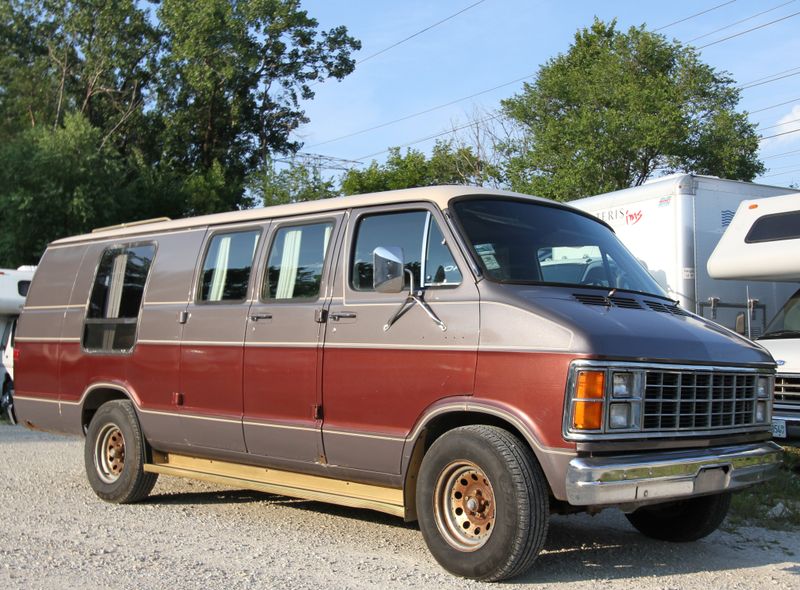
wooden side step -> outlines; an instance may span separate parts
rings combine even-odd
[[[144,471],[199,480],[292,497],[352,507],[370,509],[401,517],[405,516],[403,490],[399,489],[266,468],[154,451],[152,463],[144,464]]]

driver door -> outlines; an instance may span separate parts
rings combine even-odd
[[[399,474],[405,438],[424,409],[439,399],[472,394],[477,354],[479,318],[478,290],[465,262],[461,256],[439,210],[427,203],[354,210],[350,216],[335,278],[332,300],[325,329],[323,379],[323,443],[328,464],[373,472]],[[415,304],[390,327],[384,329],[407,298],[408,293],[378,293],[373,288],[372,253],[378,247],[402,249],[406,269],[413,275],[416,287],[424,292],[423,298],[446,327],[443,331],[419,304]]]

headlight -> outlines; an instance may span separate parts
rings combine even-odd
[[[632,414],[631,409],[631,404],[627,403],[613,403],[610,405],[609,416],[609,427],[612,429],[626,429],[631,427],[631,418]]]
[[[612,390],[612,394],[614,398],[629,398],[633,396],[634,386],[635,381],[633,372],[614,372],[612,376],[612,381],[613,385]]]
[[[760,398],[770,398],[772,393],[771,388],[771,380],[769,377],[759,376],[757,383],[757,396]]]
[[[767,421],[767,403],[762,401],[758,401],[756,407],[756,422],[763,423]]]

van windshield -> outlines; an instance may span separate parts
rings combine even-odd
[[[617,238],[614,233],[603,224],[577,212],[533,202],[492,197],[456,201],[452,206],[469,243],[488,278],[496,282],[530,284],[552,284],[633,291],[666,297],[664,291]]]
[[[777,315],[771,320],[764,333],[759,339],[796,338],[800,337],[800,290],[798,290],[786,303]]]

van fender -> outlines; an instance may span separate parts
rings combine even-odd
[[[533,452],[544,472],[553,495],[560,500],[566,500],[566,487],[565,476],[568,463],[577,455],[575,447],[549,447],[543,444],[535,423],[523,412],[517,408],[503,403],[481,399],[477,400],[470,396],[459,396],[439,400],[427,408],[417,421],[407,438],[404,446],[401,467],[401,473],[403,478],[407,520],[413,520],[415,516],[416,481],[418,470],[428,444],[427,435],[441,420],[452,421],[452,425],[440,433],[461,425],[480,423],[493,424],[504,427],[525,440]]]
[[[68,424],[77,424],[81,432],[85,433],[92,416],[101,405],[111,400],[126,399],[132,401],[138,415],[141,404],[141,400],[132,387],[127,383],[119,381],[104,381],[92,383],[86,388],[77,402],[62,402],[63,412]]]

